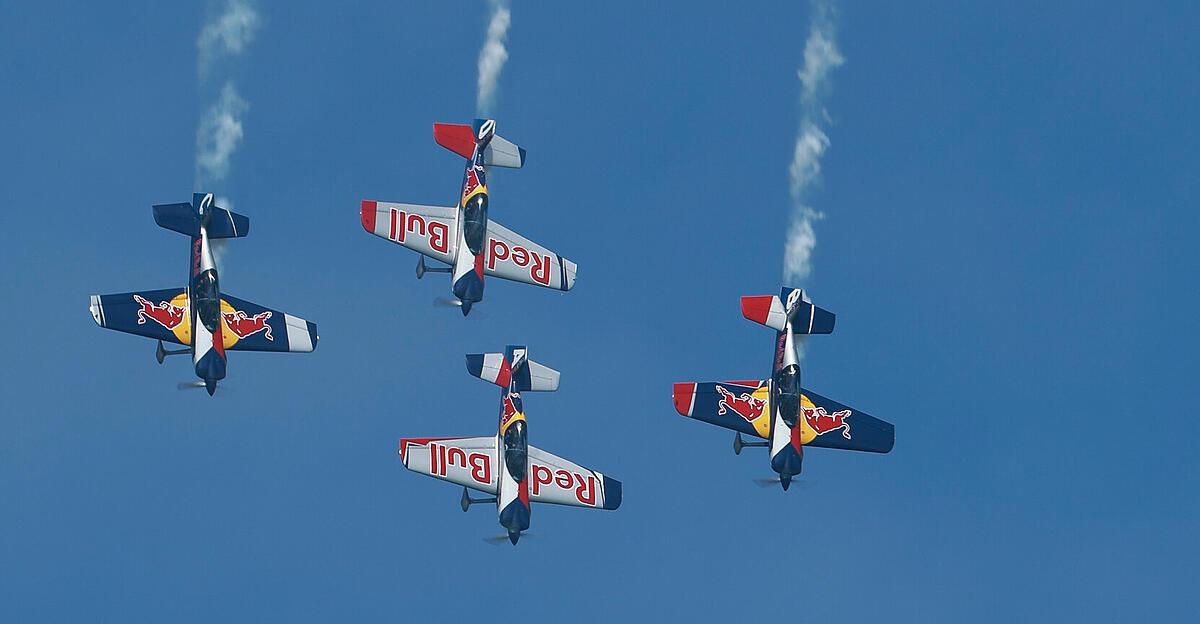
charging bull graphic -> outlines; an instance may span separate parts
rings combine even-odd
[[[825,408],[820,406],[812,408],[802,407],[803,415],[809,427],[819,436],[841,429],[843,437],[848,440],[852,439],[850,425],[846,420],[852,413],[850,409],[836,411],[832,414],[828,413]]]
[[[715,385],[716,390],[722,397],[718,404],[718,415],[724,415],[727,409],[736,413],[748,422],[752,422],[761,417],[767,404],[766,400],[757,398],[744,391],[740,396],[736,396],[721,385]]]
[[[133,299],[142,307],[137,312],[137,325],[145,324],[146,318],[150,318],[166,329],[172,330],[179,326],[184,320],[185,311],[183,307],[177,306],[167,301],[162,301],[157,305],[137,294],[132,294]]]
[[[265,331],[264,337],[270,341],[274,341],[271,328],[267,321],[272,315],[272,311],[266,311],[249,317],[243,310],[236,310],[232,312],[224,312],[223,317],[227,328],[241,340],[259,332]]]

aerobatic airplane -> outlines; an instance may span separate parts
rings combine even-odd
[[[570,290],[575,282],[576,264],[504,227],[488,218],[489,194],[486,179],[487,167],[521,168],[525,161],[525,150],[495,134],[495,120],[476,119],[473,125],[436,123],[432,126],[436,143],[467,159],[461,193],[455,206],[446,207],[362,200],[360,212],[361,223],[366,231],[421,253],[416,270],[418,280],[427,272],[451,273],[453,294],[465,317],[483,297],[485,275],[565,291]],[[425,265],[425,256],[450,266],[430,268]]]
[[[509,540],[515,545],[523,532],[530,527],[531,503],[538,502],[608,510],[618,509],[622,499],[621,482],[528,444],[526,419],[520,392],[555,391],[559,383],[559,372],[528,359],[524,346],[508,346],[504,353],[475,354],[465,356],[469,373],[501,387],[498,433],[494,436],[478,437],[409,438],[400,439],[399,454],[406,469],[464,486],[460,506],[465,513],[475,503],[495,503],[500,523],[507,531]],[[492,496],[479,499],[471,498],[469,488]]]
[[[192,353],[195,373],[212,396],[218,382],[226,376],[228,350],[289,352],[312,352],[318,341],[316,325],[303,319],[221,293],[210,241],[247,236],[250,219],[215,206],[212,194],[194,193],[192,203],[153,205],[154,219],[159,226],[191,237],[189,265],[190,279],[187,287],[90,296],[90,308],[94,320],[102,327],[156,339],[158,343],[156,357],[160,365],[166,356]],[[163,341],[185,345],[185,349],[165,350]]]
[[[769,447],[771,466],[786,491],[793,477],[801,473],[804,446],[886,453],[895,445],[893,425],[801,387],[799,362],[795,346],[795,335],[828,334],[834,329],[835,317],[833,313],[811,304],[801,290],[784,287],[779,296],[747,296],[740,299],[745,318],[777,330],[771,379],[716,382],[683,382],[674,384],[673,398],[676,409],[682,415],[714,424],[735,431],[734,452],[739,455],[743,447]],[[743,442],[742,434],[767,439],[762,442]]]

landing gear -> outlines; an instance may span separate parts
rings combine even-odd
[[[444,268],[431,268],[427,267],[424,260],[424,256],[420,256],[416,271],[416,276],[419,281],[422,278],[424,274],[428,272],[433,273],[451,273],[453,269],[448,267]]]
[[[740,432],[736,432],[733,444],[735,455],[740,455],[743,448],[750,447],[766,447],[770,444],[766,441],[758,442],[744,442],[741,436]]]
[[[163,343],[160,339],[157,344],[156,352],[155,356],[158,363],[162,364],[167,356],[190,353],[191,349],[183,349],[167,351],[164,347]]]
[[[467,512],[472,504],[485,503],[496,503],[498,500],[494,497],[478,499],[474,499],[470,497],[468,489],[464,487],[463,493],[460,502],[460,506],[464,512]]]

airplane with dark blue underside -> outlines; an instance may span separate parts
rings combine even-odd
[[[673,384],[673,400],[679,414],[736,431],[733,451],[738,455],[744,447],[769,447],[771,468],[778,474],[778,481],[786,491],[793,478],[801,473],[805,446],[883,453],[889,453],[894,445],[894,428],[891,424],[802,387],[795,335],[831,334],[835,323],[835,314],[810,303],[801,290],[784,287],[779,296],[748,296],[740,298],[744,317],[776,330],[772,375],[769,379],[714,382],[682,382]],[[766,441],[745,442],[742,434],[762,438]]]
[[[161,364],[168,355],[193,354],[193,370],[211,396],[218,382],[227,376],[227,351],[312,352],[319,340],[316,325],[304,319],[221,293],[211,241],[247,236],[249,228],[249,218],[216,206],[212,194],[194,193],[192,203],[153,205],[154,219],[159,226],[190,237],[189,280],[186,287],[91,296],[89,308],[95,322],[102,327],[158,340],[156,359]],[[184,345],[184,349],[166,350],[163,342]]]

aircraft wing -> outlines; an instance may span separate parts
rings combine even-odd
[[[529,501],[536,502],[612,510],[618,509],[622,500],[622,486],[621,482],[530,445],[528,449],[529,469]]]
[[[497,456],[497,440],[495,436],[488,437],[406,438],[400,440],[399,453],[404,466],[409,470],[493,495],[497,494],[498,480],[495,470],[503,470],[502,466],[494,466]]]
[[[488,245],[484,265],[486,275],[564,291],[571,290],[575,281],[576,267],[575,263],[493,221],[488,222]]]
[[[802,444],[818,447],[881,453],[888,453],[893,449],[895,437],[893,425],[870,415],[802,388],[801,393],[801,408],[804,415],[801,438]]]
[[[746,434],[764,438],[769,438],[771,415],[768,380],[741,380],[720,382],[686,382],[674,383],[673,398],[676,409],[682,415]]]
[[[454,246],[457,240],[457,208],[362,200],[360,216],[363,227],[368,232],[406,247],[436,260],[452,265],[454,261]]]
[[[96,323],[101,327],[178,344],[191,346],[191,331],[186,288],[173,289],[150,290],[104,295],[94,295],[90,297],[89,309]]]
[[[278,352],[310,352],[314,350],[319,340],[315,323],[309,322],[304,319],[224,294],[221,303],[223,337],[226,350]]]

